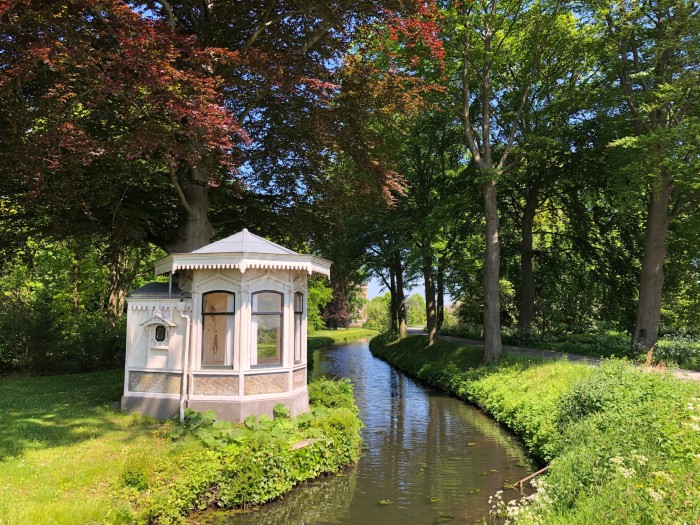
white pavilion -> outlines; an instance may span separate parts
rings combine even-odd
[[[331,262],[315,256],[299,254],[245,230],[189,253],[172,254],[155,262],[155,275],[167,275],[170,281],[150,283],[133,291],[128,299],[125,376],[122,409],[128,412],[135,411],[160,418],[182,416],[186,407],[198,411],[214,409],[219,419],[241,421],[250,415],[272,414],[273,406],[283,402],[294,416],[308,410],[306,347],[307,325],[307,277],[316,274],[329,277]]]

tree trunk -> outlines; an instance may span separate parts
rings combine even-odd
[[[390,277],[390,298],[391,296],[390,309],[391,321],[390,330],[392,334],[398,334],[398,320],[397,297],[396,284],[395,273],[393,267],[390,267],[389,271]]]
[[[535,281],[533,267],[534,252],[533,247],[533,233],[534,219],[536,214],[539,195],[540,184],[535,182],[528,193],[521,223],[521,292],[518,323],[518,329],[521,335],[529,336],[532,331],[535,297]]]
[[[443,257],[438,258],[437,273],[437,321],[436,323],[438,334],[441,329],[444,322],[444,296],[445,292],[444,279],[444,264]]]
[[[80,262],[77,258],[77,253],[76,255],[76,259],[73,263],[72,268],[72,291],[71,298],[73,314],[77,316],[80,314],[81,308],[80,294],[79,288],[81,277],[81,272],[79,262]]]
[[[647,350],[653,347],[657,342],[661,311],[661,301],[664,279],[664,261],[666,253],[665,241],[670,221],[668,210],[672,184],[668,176],[663,174],[660,189],[651,192],[643,247],[644,251],[642,263],[636,324],[632,340],[632,346],[634,350]]]
[[[178,191],[181,202],[177,238],[163,246],[168,253],[188,253],[210,243],[214,230],[208,218],[209,201],[208,188],[209,179],[207,170],[202,166],[193,166],[188,169],[188,181]]]
[[[401,339],[406,338],[408,334],[407,329],[406,308],[404,292],[404,286],[401,260],[399,251],[398,250],[394,252],[394,269],[396,280],[397,312],[397,316],[399,328],[399,336]]]
[[[433,346],[437,341],[437,316],[435,300],[435,285],[433,263],[433,255],[431,251],[429,238],[423,238],[423,271],[425,290],[426,311],[428,338],[428,346]]]
[[[482,184],[486,225],[486,254],[483,271],[484,309],[484,353],[481,364],[487,364],[495,362],[499,357],[502,350],[500,326],[500,285],[499,281],[500,265],[500,247],[498,231],[499,223],[495,182],[492,178]]]

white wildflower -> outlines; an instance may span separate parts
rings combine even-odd
[[[643,455],[635,454],[631,455],[635,461],[640,465],[644,465],[648,463],[648,458]]]
[[[628,479],[634,476],[636,472],[635,471],[635,470],[631,468],[619,467],[619,469],[618,470],[623,477]]]
[[[647,489],[646,489],[651,498],[656,501],[660,501],[664,498],[665,494],[663,491],[659,490],[658,491],[648,487]]]

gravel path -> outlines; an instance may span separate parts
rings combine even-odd
[[[601,359],[577,354],[571,354],[539,349],[528,348],[508,345],[503,345],[504,350],[511,353],[544,360],[550,360],[565,359],[572,362],[583,362],[591,365],[595,365],[599,363]],[[682,369],[675,369],[674,375],[682,379],[688,379],[700,381],[700,371],[694,371]],[[445,335],[440,335],[441,340],[460,342],[476,346],[484,346],[482,341]],[[411,335],[428,335],[421,327],[409,327],[407,332]],[[664,370],[658,368],[652,368],[651,370],[657,371]]]

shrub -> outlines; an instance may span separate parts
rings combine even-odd
[[[150,491],[138,500],[138,505],[143,508],[142,519],[150,523],[169,524],[181,523],[186,512],[214,505],[228,508],[267,502],[287,492],[300,482],[326,473],[335,472],[357,460],[361,441],[360,434],[361,423],[352,393],[352,384],[346,380],[340,381],[318,380],[310,384],[309,392],[312,411],[293,419],[289,417],[289,411],[278,405],[275,409],[275,418],[251,416],[242,424],[215,421],[212,412],[199,413],[188,411],[183,425],[176,428],[171,434],[175,448],[175,462],[158,473],[149,482]]]

